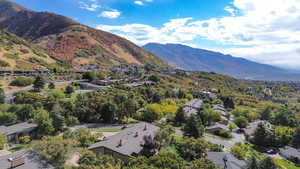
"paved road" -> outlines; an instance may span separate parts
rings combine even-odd
[[[90,130],[97,129],[121,129],[125,126],[129,126],[128,127],[131,125],[115,124],[111,124],[95,123],[90,123],[86,124],[82,124],[71,127],[69,128],[73,131],[78,130],[76,129],[82,128]]]
[[[245,140],[245,136],[243,134],[233,133],[232,132],[233,138],[230,140],[224,140],[209,136],[204,136],[204,138],[205,140],[214,144],[220,145],[224,147],[227,151],[228,150],[236,144],[237,143],[246,141]]]

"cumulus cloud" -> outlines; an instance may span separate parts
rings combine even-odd
[[[83,9],[94,12],[95,11],[100,8],[101,8],[101,5],[98,4],[97,0],[83,0],[79,1],[79,6],[82,10]]]
[[[142,6],[143,5],[144,5],[143,1],[134,1],[134,4]]]
[[[231,48],[223,49],[222,51],[235,56],[247,58],[264,63],[282,66],[286,65],[290,67],[297,68],[300,64],[300,0],[233,0],[231,4],[224,9],[232,15],[219,18],[213,18],[206,20],[196,20],[192,18],[185,18],[173,19],[159,27],[153,27],[148,25],[138,24],[131,24],[116,26],[99,25],[98,28],[115,33],[131,40],[140,45],[150,42],[169,43],[190,43],[195,46],[199,45],[195,41],[203,39],[214,41],[221,45],[232,46]]]
[[[104,11],[99,14],[99,17],[109,18],[110,19],[114,19],[118,18],[121,14],[121,12],[117,10],[111,10],[109,11]]]

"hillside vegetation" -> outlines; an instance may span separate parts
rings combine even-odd
[[[47,55],[40,47],[32,45],[28,42],[21,38],[17,37],[17,36],[2,30],[0,30],[0,69],[3,70],[14,70],[18,69],[29,70],[35,68],[45,68],[49,66],[50,65],[55,63],[55,60],[54,60]]]

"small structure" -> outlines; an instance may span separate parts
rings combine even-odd
[[[206,132],[214,134],[215,133],[221,130],[229,130],[229,129],[226,125],[218,123],[216,123],[213,125],[205,128],[205,130]]]
[[[183,110],[185,115],[186,116],[188,117],[192,115],[196,115],[198,112],[202,110],[203,101],[200,99],[194,99],[190,101],[183,106]]]
[[[123,161],[128,161],[129,159],[130,158],[138,156],[144,149],[144,147],[149,141],[152,142],[155,135],[160,129],[159,127],[150,124],[148,123],[142,122],[134,125],[117,134],[110,137],[89,147],[89,150],[91,150],[97,154],[105,154],[110,155],[117,159],[119,159]]]
[[[300,167],[300,150],[289,146],[285,146],[287,147],[281,148],[279,150],[279,154],[284,158],[294,163],[298,166]]]
[[[37,127],[37,125],[33,123],[25,122],[23,123],[19,123],[14,125],[8,126],[0,126],[0,133],[2,133],[6,135],[9,142],[14,142],[12,141],[18,142],[19,138],[23,136],[29,136]]]
[[[224,169],[241,169],[246,166],[246,163],[243,161],[236,158],[229,152],[208,152],[206,158],[210,160],[215,164],[221,168]]]
[[[3,169],[9,169],[13,168],[18,169],[54,169],[54,167],[48,164],[44,161],[37,155],[33,152],[29,150],[23,150],[25,151],[21,151],[13,153],[9,155],[0,157],[0,168]]]
[[[244,128],[244,133],[245,135],[247,140],[251,139],[251,138],[253,135],[255,131],[258,126],[258,124],[262,123],[266,128],[266,129],[271,131],[272,129],[273,131],[273,128],[272,124],[266,121],[258,120],[256,121],[255,121],[249,124],[247,128],[245,130]]]

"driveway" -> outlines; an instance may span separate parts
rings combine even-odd
[[[233,137],[233,138],[229,140],[225,140],[219,139],[215,137],[208,136],[204,136],[204,139],[209,142],[215,144],[219,145],[224,147],[224,149],[229,150],[230,150],[230,148],[234,146],[237,143],[246,141],[245,140],[245,136],[243,134],[237,133],[232,133]]]

